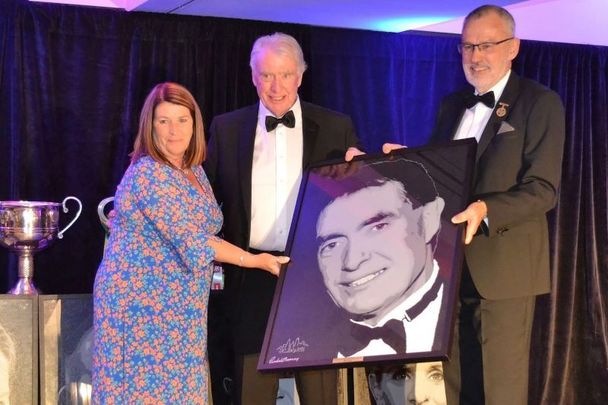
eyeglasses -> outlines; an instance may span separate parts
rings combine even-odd
[[[472,54],[475,48],[478,48],[479,52],[484,53],[491,52],[495,46],[499,45],[507,41],[514,39],[514,37],[510,37],[500,41],[492,42],[485,42],[477,44],[465,43],[459,43],[457,46],[459,54]]]

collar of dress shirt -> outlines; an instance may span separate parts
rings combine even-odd
[[[488,90],[489,91],[493,91],[494,93],[495,105],[498,105],[498,103],[510,76],[511,72],[511,70],[509,70],[493,87]],[[489,108],[484,105],[478,102],[477,106],[481,105],[486,108]],[[479,94],[475,89],[475,94],[479,96]]]
[[[438,276],[439,270],[439,266],[436,260],[433,260],[433,271],[430,278],[416,291],[381,319],[375,326],[381,326],[392,319],[399,319],[403,320],[405,315],[405,311],[409,309],[422,299],[425,293],[430,290]],[[366,322],[362,322],[351,320],[352,322],[370,326]]]

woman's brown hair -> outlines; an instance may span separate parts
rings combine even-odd
[[[146,99],[140,115],[139,126],[138,132],[134,144],[134,149],[131,155],[131,162],[133,163],[143,156],[150,156],[155,160],[166,164],[170,166],[175,167],[163,154],[158,147],[154,139],[153,126],[154,114],[156,106],[163,102],[167,102],[188,108],[194,121],[193,130],[193,134],[189,145],[184,155],[183,167],[178,167],[177,169],[189,168],[195,165],[200,165],[204,161],[206,154],[206,144],[204,134],[204,129],[202,115],[199,107],[191,93],[184,87],[176,83],[169,82],[165,82],[156,85],[149,94]]]

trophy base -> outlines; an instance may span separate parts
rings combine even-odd
[[[41,292],[34,286],[32,279],[28,278],[20,278],[16,284],[8,293],[14,295],[37,295]]]

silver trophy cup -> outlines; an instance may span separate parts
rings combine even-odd
[[[0,244],[18,255],[18,273],[19,279],[17,283],[8,293],[15,295],[35,295],[39,293],[33,282],[34,267],[33,254],[48,247],[56,238],[62,239],[64,233],[79,217],[83,206],[78,198],[70,196],[64,199],[62,203],[31,201],[0,201]],[[66,205],[67,200],[74,200],[78,205],[78,210],[75,217],[58,233],[59,211],[61,205],[65,214],[69,211]]]

